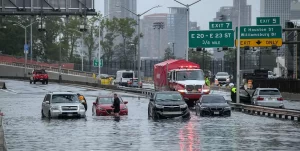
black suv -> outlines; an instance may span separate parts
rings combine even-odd
[[[148,107],[148,115],[149,119],[151,116],[153,119],[166,118],[179,117],[186,118],[190,118],[190,112],[187,105],[179,92],[169,91],[164,91],[162,92],[157,92],[151,96],[150,101]]]
[[[204,116],[207,115],[220,115],[231,116],[231,108],[227,101],[225,100],[224,96],[220,95],[203,95],[196,103],[196,115]]]

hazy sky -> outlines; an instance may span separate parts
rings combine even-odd
[[[232,6],[233,4],[233,0],[201,0],[200,2],[190,7],[190,20],[193,21],[197,21],[199,26],[201,27],[201,30],[207,30],[208,28],[209,21],[211,21],[216,17],[216,13],[219,9],[220,7],[225,6]],[[163,6],[162,7],[154,9],[151,11],[146,14],[159,13],[168,13],[169,11],[168,7],[184,7],[173,0],[137,0],[137,13],[142,13],[147,10],[154,6],[159,5]],[[252,25],[256,25],[256,21],[255,18],[259,16],[260,14],[260,0],[247,0],[249,5],[252,5]],[[99,11],[104,12],[104,0],[95,0],[96,10]],[[196,1],[197,0],[179,0],[179,1],[184,3],[185,4],[190,4]]]

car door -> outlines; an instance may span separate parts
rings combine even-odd
[[[151,116],[152,112],[155,102],[154,103],[155,99],[155,94],[152,94],[150,98],[150,100],[152,99],[154,101],[150,101],[149,102],[149,112]]]
[[[44,105],[44,110],[43,108],[44,112],[44,115],[48,116],[48,113],[50,109],[50,104],[51,96],[52,95],[48,94],[47,93],[46,98]],[[50,103],[45,103],[48,101]]]
[[[46,102],[45,104],[47,96],[46,94],[42,103],[42,111],[45,116],[45,106]]]
[[[258,91],[260,90],[255,90],[252,96],[251,103],[256,104],[256,100],[258,96]]]

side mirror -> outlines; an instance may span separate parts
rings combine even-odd
[[[49,101],[45,101],[46,104],[50,104],[50,102]]]
[[[93,105],[97,105],[97,103],[95,102],[93,102]]]
[[[151,103],[153,101],[155,100],[152,98],[150,98]]]
[[[124,104],[128,104],[128,102],[126,101],[124,101]]]

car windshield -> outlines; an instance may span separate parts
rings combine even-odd
[[[80,103],[77,95],[69,94],[54,94],[56,95],[52,95],[52,103]]]
[[[280,90],[260,90],[259,93],[259,95],[281,95],[279,91]]]
[[[123,74],[122,72],[122,77],[125,78],[133,78],[134,73],[132,72],[124,72]]]
[[[223,96],[203,96],[202,101],[202,103],[227,103],[227,102]]]
[[[156,100],[159,101],[167,101],[165,100],[170,101],[178,101],[182,100],[182,96],[180,94],[172,93],[160,93],[156,95]]]
[[[36,74],[43,74],[47,73],[43,70],[37,70],[32,73]]]
[[[102,104],[112,104],[113,102],[113,97],[106,97],[104,98],[99,98],[99,103]]]
[[[200,70],[188,70],[184,71],[179,71],[175,72],[177,73],[176,77],[177,75],[177,79],[178,81],[187,80],[204,80],[204,73]]]
[[[230,74],[226,73],[218,73],[217,76],[228,76]]]

